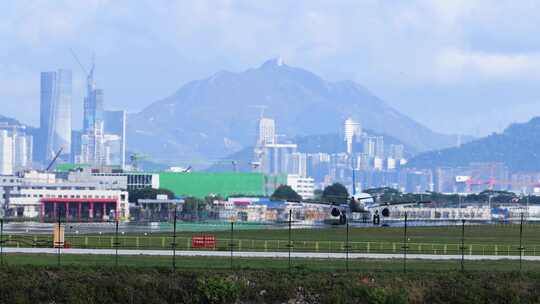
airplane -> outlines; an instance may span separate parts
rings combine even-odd
[[[350,198],[349,204],[341,204],[332,206],[328,219],[324,220],[325,224],[336,225],[345,225],[348,218],[352,218],[352,213],[361,213],[361,222],[366,223],[371,222],[375,225],[381,225],[381,221],[383,221],[391,216],[393,207],[400,206],[414,206],[424,202],[384,202],[376,203],[374,197],[365,193],[355,194]]]

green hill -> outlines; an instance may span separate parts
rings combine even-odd
[[[513,171],[540,171],[540,117],[536,117],[525,123],[516,123],[511,125],[499,134],[493,134],[483,138],[464,144],[459,147],[449,148],[420,154],[409,161],[408,167],[421,168],[430,168],[442,166],[464,166],[468,165],[472,162],[501,162],[505,164]]]

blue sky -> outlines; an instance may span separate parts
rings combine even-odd
[[[80,125],[85,77],[69,52],[72,47],[85,64],[89,64],[92,52],[96,54],[98,86],[105,90],[107,107],[114,109],[125,108],[133,112],[171,94],[187,81],[208,76],[220,70],[240,71],[259,65],[268,58],[282,56],[288,65],[306,68],[329,80],[351,79],[364,85],[397,109],[437,131],[481,135],[500,130],[510,122],[523,121],[540,114],[540,34],[539,1],[428,0],[394,1],[357,0],[349,1],[228,1],[224,0],[204,1],[119,1],[97,0],[73,1],[6,1],[0,2],[0,101],[3,114],[16,117],[27,123],[37,124],[39,115],[39,72],[63,67],[72,69],[74,74],[74,107],[75,127]]]

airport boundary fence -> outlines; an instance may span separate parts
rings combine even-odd
[[[123,266],[136,265],[181,268],[277,268],[291,271],[295,269],[362,270],[394,270],[399,271],[432,270],[478,270],[487,268],[504,271],[540,271],[540,225],[533,222],[527,222],[522,215],[518,221],[504,223],[478,224],[467,219],[455,221],[444,226],[420,226],[405,215],[403,220],[386,227],[357,226],[354,222],[315,228],[294,222],[290,213],[289,220],[283,223],[252,229],[242,229],[240,224],[234,222],[226,223],[221,229],[212,231],[186,231],[173,222],[170,229],[163,231],[148,226],[148,229],[129,230],[117,222],[107,224],[105,231],[84,231],[79,224],[62,221],[46,225],[53,230],[63,230],[63,237],[48,230],[44,233],[29,230],[15,231],[5,228],[12,223],[1,219],[0,236],[0,265],[8,264],[97,265]],[[30,248],[36,251],[23,251]],[[72,254],[79,248],[78,254]]]

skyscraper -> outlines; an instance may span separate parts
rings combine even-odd
[[[0,130],[0,175],[9,175],[13,174],[13,138],[9,136],[8,131],[6,130]]]
[[[121,166],[123,168],[125,167],[126,137],[126,125],[127,113],[123,110],[118,111],[104,111],[103,114],[105,125],[104,133],[107,135],[105,141],[108,148],[108,164]]]
[[[110,149],[106,145],[104,107],[104,91],[96,88],[96,84],[94,80],[94,76],[95,64],[92,62],[92,66],[87,76],[87,91],[83,106],[84,110],[83,117],[83,128],[80,140],[80,154],[74,158],[79,162],[96,166],[108,165],[109,155],[107,154]]]
[[[375,155],[375,156],[379,158],[384,159],[384,137],[382,136],[376,136]]]
[[[92,130],[94,127],[97,120],[101,119],[101,112],[103,111],[104,95],[102,90],[96,89],[96,84],[94,80],[94,75],[95,65],[92,61],[92,66],[87,76],[87,88],[86,97],[84,98],[83,111],[83,133],[93,132]]]
[[[70,70],[65,70],[61,69],[55,72],[41,72],[41,78],[40,103],[41,107],[40,111],[40,121],[41,135],[45,137],[44,148],[44,161],[48,160],[54,157],[55,153],[62,149],[61,157],[64,158],[70,154],[71,146],[71,114],[72,92],[72,75]]]
[[[351,118],[349,118],[345,121],[344,126],[345,140],[347,147],[347,153],[352,155],[353,151],[353,141],[358,139],[361,135],[362,131],[360,123],[355,121]]]
[[[363,153],[370,157],[370,158],[375,156],[376,137],[367,137],[364,139],[363,146]]]
[[[267,144],[274,144],[276,135],[275,130],[275,121],[272,119],[263,117],[259,121],[259,128],[258,132],[259,134],[258,143],[263,146]]]

